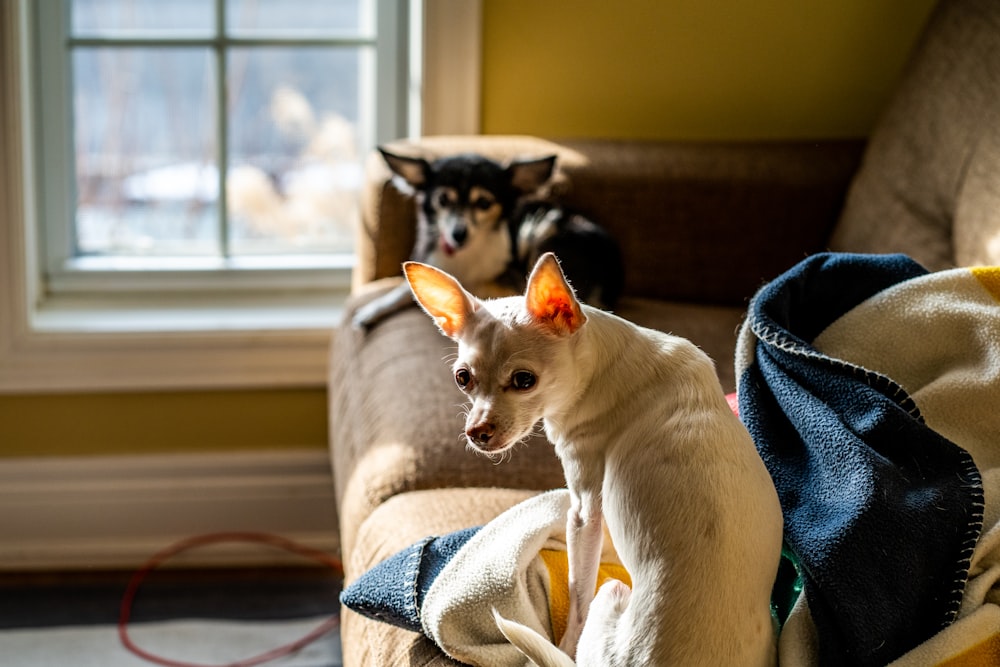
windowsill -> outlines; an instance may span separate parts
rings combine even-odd
[[[159,296],[153,299],[139,295],[117,295],[113,297],[63,296],[48,299],[34,314],[31,328],[38,333],[86,334],[91,333],[145,333],[222,332],[245,333],[265,331],[283,332],[321,330],[328,332],[341,320],[346,294],[342,292],[262,295],[254,294],[202,294],[187,296]]]
[[[334,255],[265,257],[223,260],[210,258],[80,258],[48,279],[48,284],[57,290],[36,307],[31,317],[31,328],[36,332],[107,333],[221,331],[257,331],[329,329],[338,322],[349,291],[353,255]]]
[[[132,295],[116,295],[113,299],[76,296],[65,296],[49,300],[28,317],[27,326],[0,327],[0,393],[159,391],[268,388],[325,388],[332,330],[342,317],[347,292],[332,292],[261,295],[233,295],[204,294],[188,298],[162,297],[153,300]]]

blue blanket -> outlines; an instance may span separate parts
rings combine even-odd
[[[785,516],[785,538],[801,567],[808,610],[816,627],[820,665],[883,665],[903,655],[954,621],[961,605],[971,559],[982,528],[984,488],[972,455],[927,425],[916,402],[890,375],[828,355],[813,345],[816,338],[833,323],[874,296],[928,273],[908,257],[822,254],[807,259],[765,287],[752,300],[739,342],[737,369],[740,414],[776,484]],[[871,318],[893,322],[893,303],[872,310]],[[911,363],[905,349],[891,363]]]

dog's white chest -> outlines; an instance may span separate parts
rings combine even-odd
[[[432,252],[428,262],[455,276],[466,288],[474,290],[479,286],[496,280],[506,269],[511,258],[511,239],[506,228],[502,224],[495,229],[478,231],[471,236],[465,246],[450,255],[436,247]]]

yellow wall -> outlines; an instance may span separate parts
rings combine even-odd
[[[483,127],[485,133],[527,133],[553,137],[622,137],[688,139],[864,136],[869,130],[932,4],[925,0],[484,0]],[[326,446],[326,392],[318,390],[57,395],[53,396],[0,396],[0,456],[75,455],[276,448],[284,446]]]
[[[110,394],[0,396],[0,457],[23,456],[76,456],[80,455],[262,450],[284,447],[326,447],[326,393],[321,390],[260,390],[262,391],[132,393]]]
[[[729,139],[851,137],[866,136],[934,2],[927,0],[484,0],[483,131],[490,134],[525,133],[557,138],[600,137],[663,139]]]

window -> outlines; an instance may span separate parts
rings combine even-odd
[[[345,254],[344,216],[356,215],[355,202],[332,201],[358,186],[360,162],[374,143],[415,133],[472,133],[478,129],[479,0],[15,0],[0,3],[0,196],[0,392],[323,385],[330,327],[347,292],[351,254]],[[298,194],[318,191],[326,215],[300,217]],[[256,220],[250,195],[261,195],[285,214]],[[299,70],[320,67],[325,87]],[[422,53],[421,44],[443,42],[450,48]],[[428,96],[441,115],[425,112]]]
[[[375,143],[405,135],[407,70],[398,56],[405,55],[406,2],[363,0],[44,0],[35,5],[37,103],[45,116],[41,145],[40,215],[45,231],[45,288],[54,293],[76,290],[175,290],[227,280],[226,288],[260,289],[278,275],[284,288],[297,277],[301,287],[320,283],[322,269],[342,272],[349,265],[363,157]]]

